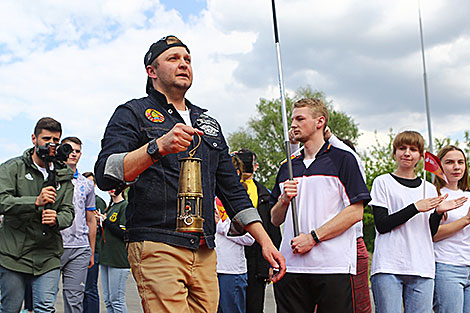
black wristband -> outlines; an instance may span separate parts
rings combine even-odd
[[[316,244],[319,244],[320,242],[319,238],[318,238],[316,233],[314,229],[313,231],[312,229],[311,234]]]

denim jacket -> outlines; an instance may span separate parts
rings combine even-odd
[[[129,205],[126,212],[127,220],[127,240],[131,242],[149,240],[198,250],[201,237],[203,236],[209,248],[214,248],[215,223],[214,218],[214,200],[215,194],[221,199],[232,221],[231,234],[242,234],[244,226],[252,222],[261,221],[238,177],[228,153],[228,147],[221,131],[221,127],[215,119],[206,114],[206,110],[199,108],[186,100],[186,105],[190,111],[192,126],[204,132],[200,145],[196,150],[195,157],[202,159],[201,170],[203,195],[202,204],[202,215],[204,219],[204,232],[200,235],[176,231],[177,199],[180,165],[178,160],[188,156],[188,150],[175,154],[168,154],[140,174],[129,190]],[[172,104],[168,102],[165,96],[152,88],[148,96],[144,98],[132,100],[118,107],[108,123],[102,142],[102,148],[95,166],[96,177],[99,188],[103,190],[113,189],[124,183],[123,160],[126,154],[141,147],[154,138],[159,138],[171,130],[176,123],[185,123]],[[197,144],[199,138],[195,137],[189,149]]]

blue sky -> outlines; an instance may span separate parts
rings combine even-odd
[[[131,99],[145,96],[145,75],[143,57],[151,43],[168,34],[175,34],[188,45],[192,52],[195,80],[187,95],[192,102],[207,109],[222,125],[225,135],[245,126],[260,98],[278,98],[276,54],[273,39],[271,3],[265,0],[206,0],[65,1],[41,0],[30,2],[7,0],[0,3],[0,92],[0,162],[20,154],[31,145],[31,134],[36,121],[43,116],[52,116],[63,124],[64,136],[75,135],[84,140],[84,154],[79,166],[80,171],[92,170],[105,126],[116,106]],[[363,150],[374,142],[374,130],[382,140],[391,127],[396,131],[415,129],[427,136],[424,109],[424,98],[417,9],[417,3],[412,1],[308,0],[276,0],[286,90],[291,94],[298,88],[307,85],[325,92],[336,108],[349,114],[358,122],[361,133],[359,148]],[[470,73],[470,26],[467,14],[470,10],[470,1],[427,0],[422,6],[433,130],[436,137],[462,138],[464,131],[470,129],[470,91],[468,84]]]
[[[173,9],[180,13],[184,20],[188,20],[192,16],[197,16],[202,10],[207,8],[206,1],[204,0],[165,0],[159,2],[165,6],[165,7]]]

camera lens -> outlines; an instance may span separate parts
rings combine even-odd
[[[68,158],[69,154],[73,151],[73,149],[71,145],[67,143],[66,143],[58,146],[56,150],[56,157],[57,159],[65,162]]]

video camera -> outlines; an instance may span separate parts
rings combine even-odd
[[[68,158],[73,149],[71,145],[66,143],[59,145],[49,142],[42,146],[36,146],[36,152],[39,158],[41,158],[46,164],[46,168],[48,175],[46,186],[52,186],[57,189],[56,172],[57,166],[60,167],[62,166],[57,162],[60,161],[65,162]],[[46,236],[49,231],[49,226],[43,224],[43,236]],[[48,203],[45,205],[45,209],[52,209],[52,203]],[[50,163],[54,164],[53,168],[51,168]]]
[[[45,145],[36,147],[36,152],[39,157],[46,162],[52,162],[61,161],[65,162],[68,158],[73,149],[71,145],[67,143],[58,145],[53,143],[46,143]]]

